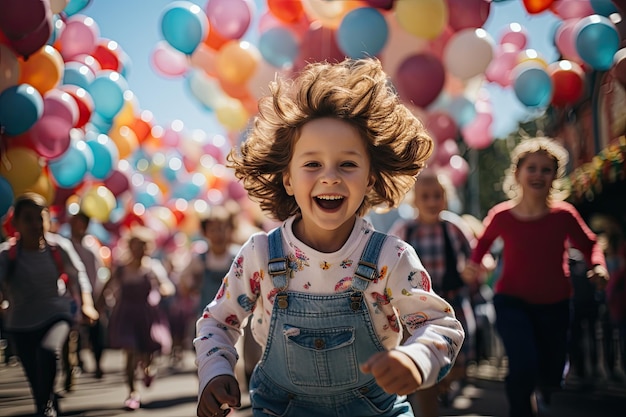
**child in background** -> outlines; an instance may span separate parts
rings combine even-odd
[[[502,238],[503,245],[501,274],[495,286],[493,300],[496,312],[496,327],[502,339],[508,360],[508,374],[506,378],[506,389],[511,417],[526,417],[535,415],[537,406],[549,405],[551,393],[560,389],[567,355],[572,287],[569,277],[567,250],[570,244],[581,251],[589,268],[588,277],[602,287],[608,278],[604,256],[595,236],[572,205],[561,200],[566,197],[559,184],[564,175],[568,157],[567,151],[557,142],[549,138],[538,137],[522,141],[512,152],[510,169],[503,184],[505,192],[512,198],[493,207],[485,220],[486,227],[475,248],[463,274],[467,281],[477,280],[481,261],[496,238]],[[538,387],[539,401],[535,404],[534,391]]]
[[[430,289],[430,278],[411,246],[399,239],[376,232],[363,216],[374,205],[385,204],[395,208],[411,187],[432,151],[432,142],[419,120],[401,103],[377,59],[347,60],[337,64],[311,63],[292,84],[280,79],[271,84],[271,94],[259,102],[260,113],[247,140],[229,155],[230,165],[249,193],[267,213],[283,223],[269,233],[257,232],[244,244],[214,300],[206,308],[197,325],[196,350],[200,387],[198,417],[222,416],[241,404],[239,386],[233,371],[238,358],[234,347],[241,334],[241,325],[249,316],[254,336],[264,350],[251,378],[250,391],[253,416],[414,416],[405,395],[434,385],[448,373],[463,342],[463,331],[449,304]],[[411,334],[401,346],[403,324]]]
[[[154,232],[142,226],[133,226],[125,240],[127,247],[123,249],[124,256],[113,266],[111,276],[102,289],[100,301],[112,305],[108,328],[109,334],[109,346],[114,349],[123,349],[126,356],[125,372],[129,395],[124,404],[129,411],[140,408],[140,395],[135,383],[135,372],[138,367],[142,369],[144,385],[149,388],[156,374],[153,364],[154,356],[159,353],[169,354],[171,346],[171,334],[158,305],[162,297],[172,296],[175,292],[175,287],[168,277],[167,272],[160,261],[149,256],[154,244]]]
[[[444,219],[444,212],[448,207],[448,195],[454,191],[453,186],[447,177],[432,170],[426,170],[420,174],[413,190],[413,205],[417,211],[416,218],[409,220],[398,220],[390,229],[388,233],[399,237],[409,243],[415,250],[431,278],[433,291],[448,301],[455,311],[456,316],[462,324],[465,332],[463,347],[449,375],[437,385],[417,392],[415,398],[411,398],[413,404],[419,403],[422,417],[439,417],[439,398],[447,406],[452,383],[465,380],[466,363],[471,359],[472,338],[475,331],[475,322],[470,297],[470,289],[462,280],[460,274],[471,251],[469,239],[460,228],[452,222]]]
[[[57,397],[53,394],[57,370],[57,361],[75,318],[75,313],[71,310],[77,305],[86,319],[93,321],[98,320],[98,314],[94,307],[87,276],[79,277],[79,271],[64,247],[48,241],[46,237],[49,224],[47,202],[41,195],[29,192],[17,197],[13,205],[12,224],[18,234],[17,240],[4,242],[0,246],[0,285],[9,305],[6,315],[6,330],[10,332],[18,354],[31,387],[37,411],[37,416],[56,417],[58,413]]]

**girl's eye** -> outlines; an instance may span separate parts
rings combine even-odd
[[[308,162],[304,164],[304,167],[311,168],[319,167],[321,165],[317,162]]]
[[[357,164],[351,161],[346,161],[341,164],[342,167],[356,167],[357,165]]]

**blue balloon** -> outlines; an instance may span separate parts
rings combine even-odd
[[[208,19],[202,9],[196,4],[186,1],[174,1],[165,8],[161,20],[161,29],[164,39],[174,48],[190,56],[199,44],[205,39],[208,33]]]
[[[475,105],[470,100],[462,96],[452,98],[448,106],[447,110],[452,118],[453,118],[458,127],[464,127],[476,118],[476,112]]]
[[[124,103],[124,92],[129,89],[126,79],[120,74],[111,70],[100,71],[100,72],[87,89],[93,99],[94,105],[94,111],[107,120],[111,121],[123,107]]]
[[[342,20],[336,34],[337,43],[341,51],[351,58],[356,59],[370,56],[374,56],[380,52],[387,42],[389,29],[386,21],[382,14],[376,9],[371,7],[362,7],[353,10],[346,14]]]
[[[529,65],[522,68],[517,72],[517,76],[514,81],[514,92],[521,103],[528,107],[546,107],[551,102],[554,87],[551,79],[548,73],[542,67]]]
[[[281,27],[274,27],[261,34],[259,40],[259,50],[262,56],[267,62],[275,67],[280,68],[288,67],[292,65],[298,55],[299,51],[298,43],[291,31]]]
[[[64,188],[73,188],[82,182],[85,176],[90,170],[93,163],[93,156],[87,144],[82,141],[72,141],[67,151],[57,159],[50,160],[48,165],[52,176],[58,186]]]
[[[574,29],[575,35],[576,50],[581,58],[594,69],[601,71],[609,70],[613,65],[614,56],[619,48],[620,40],[619,34],[615,26],[607,17],[596,15],[591,15],[582,19],[576,24]]]
[[[90,84],[95,80],[95,75],[88,66],[79,62],[66,62],[64,69],[64,76],[63,74],[62,84],[67,85],[67,84],[76,85],[86,90],[88,89]]]
[[[0,94],[0,134],[3,130],[6,135],[18,135],[30,129],[41,117],[43,113],[43,99],[40,93],[33,86],[24,83],[5,88]]]
[[[4,177],[0,176],[0,218],[2,218],[9,210],[13,203],[14,199],[14,193],[12,187],[8,181]]]
[[[76,14],[82,10],[89,4],[91,0],[70,0],[62,12],[68,16],[70,16]]]
[[[614,3],[610,0],[590,0],[590,4],[595,13],[599,15],[605,16],[609,16],[614,13],[618,13],[618,10]]]
[[[115,167],[119,158],[118,150],[111,138],[104,134],[99,134],[95,132],[88,132],[85,138],[85,142],[90,148],[93,155],[93,164],[90,171],[91,175],[96,179],[103,180],[107,178]]]

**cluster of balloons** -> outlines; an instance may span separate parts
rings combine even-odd
[[[215,115],[229,136],[186,131],[180,121],[164,127],[157,124],[149,110],[141,110],[126,80],[130,60],[116,40],[101,38],[96,20],[82,13],[90,0],[3,0],[0,27],[0,217],[6,213],[14,196],[29,189],[39,192],[63,211],[72,205],[83,209],[113,232],[137,219],[166,230],[179,226],[201,204],[217,204],[228,198],[243,199],[245,193],[224,166],[224,155],[256,111],[256,104],[276,75],[292,76],[308,62],[378,56],[406,105],[423,120],[437,144],[430,164],[448,172],[455,186],[463,186],[470,168],[459,152],[459,137],[471,148],[483,149],[493,142],[491,101],[483,86],[490,82],[513,90],[521,103],[530,108],[573,105],[585,95],[587,71],[612,71],[626,81],[626,52],[620,49],[620,35],[610,16],[619,11],[611,0],[501,0],[522,2],[529,14],[551,13],[561,19],[553,38],[562,58],[550,63],[528,46],[526,28],[513,23],[504,29],[497,42],[482,28],[497,0],[265,0],[207,0],[203,6],[185,0],[169,2],[156,23],[163,38],[151,50],[152,69],[164,77],[183,77],[192,98]]]

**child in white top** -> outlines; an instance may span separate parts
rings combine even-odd
[[[281,80],[271,84],[271,94],[259,103],[260,113],[247,140],[229,155],[229,162],[253,199],[274,218],[283,222],[275,231],[256,233],[244,244],[214,300],[205,309],[197,324],[196,350],[200,387],[198,417],[226,415],[231,407],[240,406],[240,390],[233,371],[237,358],[235,346],[245,319],[252,320],[252,333],[263,348],[263,355],[252,376],[250,392],[254,416],[279,415],[414,416],[405,396],[415,390],[431,386],[448,374],[465,336],[449,304],[431,290],[430,278],[410,245],[395,237],[379,234],[362,216],[374,205],[396,206],[411,187],[432,151],[432,142],[421,123],[399,101],[377,59],[361,59],[334,64],[316,63],[307,67],[292,86]],[[412,334],[401,347],[403,325]]]

